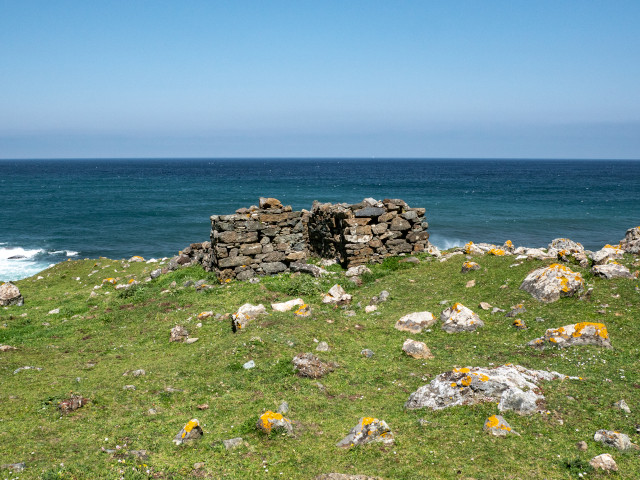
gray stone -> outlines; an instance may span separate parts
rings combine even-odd
[[[5,469],[12,470],[13,473],[19,473],[23,471],[26,467],[26,466],[25,462],[20,462],[18,463],[8,464],[4,464],[0,465],[0,469]]]
[[[218,261],[218,265],[223,268],[237,267],[243,265],[248,265],[252,263],[251,257],[243,255],[236,256],[223,258]]]
[[[179,325],[176,325],[170,332],[170,337],[169,342],[185,342],[188,336],[188,331],[183,327]]]
[[[572,296],[581,292],[584,290],[584,281],[581,275],[560,264],[554,264],[550,266],[537,269],[530,273],[524,280],[519,289],[525,290],[537,299],[543,302],[548,303],[556,301],[561,297]]]
[[[589,463],[594,470],[614,471],[618,471],[618,467],[613,457],[609,454],[605,453],[597,456],[591,459]]]
[[[317,351],[325,352],[330,350],[328,343],[324,341],[320,342],[319,342],[316,348],[316,352]]]
[[[298,272],[307,273],[311,275],[316,278],[317,278],[330,273],[325,270],[315,265],[307,264],[298,262],[290,263],[290,270],[294,272]]]
[[[592,253],[590,256],[594,265],[602,265],[607,263],[612,260],[615,260],[623,258],[624,250],[618,246],[606,245],[600,250]]]
[[[367,358],[370,358],[374,356],[374,352],[372,350],[368,349],[364,349],[361,351],[361,355]]]
[[[294,368],[298,375],[302,377],[314,378],[315,379],[320,378],[334,370],[339,366],[336,363],[323,361],[311,353],[303,353],[296,355],[293,359]]]
[[[262,263],[261,266],[264,272],[268,274],[273,274],[286,271],[287,269],[286,265],[284,263],[280,262],[272,262],[270,263]]]
[[[255,368],[256,365],[254,360],[251,360],[243,364],[243,368],[246,370],[248,370],[254,368]]]
[[[523,304],[514,305],[511,309],[505,316],[511,318],[517,317],[519,315],[526,312],[527,311]]]
[[[548,246],[548,248],[557,250],[559,252],[565,251],[569,253],[584,253],[584,247],[579,243],[566,238],[555,238]]]
[[[394,443],[394,436],[386,422],[372,417],[363,417],[359,419],[358,424],[351,429],[348,435],[335,445],[339,447],[346,448],[363,445],[374,442],[380,442],[386,445],[390,445]]]
[[[628,414],[632,413],[628,405],[624,399],[622,399],[616,403],[615,402],[614,407]]]
[[[410,229],[411,228],[411,224],[407,221],[403,219],[400,217],[394,217],[390,224],[390,230],[395,231],[405,231]]]
[[[483,430],[491,435],[503,437],[511,434],[520,435],[515,432],[504,418],[500,415],[492,415],[485,421],[484,425]]]
[[[24,299],[17,286],[10,282],[0,284],[0,306],[23,306],[24,303]]]
[[[173,441],[176,445],[180,445],[198,440],[203,436],[203,431],[199,424],[198,419],[193,419],[188,422],[174,438]]]
[[[479,328],[484,326],[484,322],[480,319],[478,315],[460,303],[455,303],[454,305],[444,310],[440,315],[440,319],[443,323],[442,329],[449,333],[455,333],[469,331],[474,331]]]
[[[625,238],[620,242],[620,246],[625,252],[633,254],[640,254],[640,226],[628,229],[625,235]]]
[[[438,321],[431,312],[423,311],[425,312],[415,312],[405,315],[398,320],[395,325],[395,329],[401,331],[405,331],[416,334],[421,333],[423,329],[428,328],[436,323]]]
[[[558,328],[548,329],[544,336],[530,341],[528,345],[543,349],[550,346],[559,347],[567,347],[579,345],[594,345],[611,349],[611,345],[606,326],[602,323],[584,322],[574,324],[568,325]]]
[[[282,414],[270,411],[267,411],[261,415],[256,425],[256,428],[270,435],[271,431],[284,430],[288,434],[293,434],[293,428],[290,420],[283,416]]]
[[[243,445],[243,439],[240,437],[224,440],[222,442],[226,450],[232,450],[242,445]]]
[[[156,269],[152,271],[149,274],[152,279],[155,279],[159,277],[162,273],[162,269]]]
[[[627,435],[619,432],[602,429],[596,432],[593,439],[597,442],[600,442],[606,446],[612,447],[617,449],[620,451],[627,451],[634,447]]]
[[[354,212],[355,218],[370,217],[378,217],[386,213],[386,211],[384,208],[372,207],[368,207],[361,209]]]
[[[253,279],[255,276],[255,272],[253,269],[249,268],[249,269],[244,270],[239,273],[236,275],[236,279],[240,281],[244,281]]]
[[[434,358],[429,348],[423,342],[417,341],[411,339],[407,339],[404,343],[402,349],[406,354],[414,358],[421,359],[430,359]]]
[[[624,278],[633,279],[634,277],[626,266],[616,263],[608,263],[601,265],[596,265],[591,269],[591,273],[597,276],[603,277],[607,279],[620,278]]]

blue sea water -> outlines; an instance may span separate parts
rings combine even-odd
[[[516,245],[545,246],[556,237],[568,237],[593,250],[622,239],[626,229],[640,224],[640,161],[435,159],[115,159],[111,160],[0,160],[0,280],[17,280],[34,274],[51,264],[71,258],[99,257],[122,258],[140,254],[146,258],[172,256],[190,243],[209,239],[209,215],[232,213],[238,208],[257,204],[259,196],[275,197],[297,209],[310,208],[313,201],[357,203],[366,197],[403,199],[413,206],[425,207],[432,243],[443,249],[469,241],[501,243],[510,238]]]

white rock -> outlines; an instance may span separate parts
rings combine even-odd
[[[618,467],[615,461],[611,455],[607,453],[596,456],[591,459],[589,463],[595,470],[618,471]]]
[[[480,319],[478,315],[460,303],[455,303],[454,305],[444,310],[440,315],[440,319],[443,323],[442,329],[449,333],[453,333],[467,331],[475,331],[476,329],[484,326],[484,322]]]
[[[395,323],[395,329],[401,331],[405,331],[416,334],[421,333],[423,329],[427,328],[435,324],[437,320],[431,312],[425,311],[421,312],[414,312],[403,316]]]
[[[366,273],[372,273],[370,269],[364,265],[361,265],[357,266],[351,267],[346,271],[345,276],[348,277],[359,276]]]
[[[287,301],[288,302],[276,303],[272,303],[271,306],[273,310],[280,312],[284,312],[292,310],[295,306],[302,305],[305,303],[300,297],[296,299]]]

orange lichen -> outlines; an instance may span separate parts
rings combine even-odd
[[[573,337],[578,337],[582,335],[582,330],[588,327],[593,327],[595,330],[595,334],[606,340],[609,338],[607,329],[605,325],[601,323],[585,322],[581,322],[574,325],[574,330]]]
[[[505,251],[503,249],[497,248],[491,248],[488,253],[495,256],[503,256],[505,255]]]
[[[363,428],[368,425],[377,421],[377,419],[373,417],[363,417],[361,424],[361,428]]]
[[[513,246],[513,244],[511,240],[508,240],[505,242],[505,246],[509,248],[512,248]]]
[[[465,368],[455,368],[454,367],[453,372],[458,373],[470,373],[470,369],[468,367],[463,367]]]
[[[192,419],[187,423],[183,429],[184,431],[180,437],[185,438],[186,434],[190,432],[194,428],[198,426],[199,426],[198,420],[196,419]]]
[[[466,244],[465,245],[465,253],[469,254],[470,252],[471,254],[471,249],[473,245],[474,245],[472,241],[471,241]]]
[[[505,424],[500,422],[496,415],[491,415],[493,416],[489,417],[485,423],[485,428],[489,429],[494,428],[496,428],[502,430],[511,431],[511,427],[510,427]]]
[[[460,384],[464,386],[469,386],[472,382],[472,378],[470,375],[466,375],[460,382]]]
[[[115,278],[110,277],[103,280],[102,283],[105,283],[116,284],[116,282],[117,282]]]
[[[282,414],[270,411],[266,411],[265,413],[260,416],[260,420],[262,428],[268,433],[270,433],[272,429],[272,421],[283,420],[289,422],[289,419],[284,418]]]

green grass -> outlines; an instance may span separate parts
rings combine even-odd
[[[595,289],[590,300],[570,298],[543,305],[518,288],[524,276],[545,262],[528,260],[513,268],[514,257],[475,257],[482,268],[464,275],[459,272],[466,256],[455,256],[445,263],[424,256],[419,266],[389,259],[362,277],[363,285],[357,288],[334,266],[335,276],[321,279],[287,274],[264,279],[258,284],[234,282],[220,286],[213,275],[193,266],[144,282],[154,265],[101,259],[60,263],[35,277],[16,282],[25,298],[25,306],[0,309],[0,343],[15,346],[19,350],[0,354],[0,463],[26,462],[26,471],[15,475],[1,469],[0,478],[49,479],[311,478],[329,472],[376,475],[389,479],[517,479],[528,478],[573,479],[586,470],[588,478],[640,478],[639,452],[621,453],[593,442],[593,433],[602,428],[622,431],[640,444],[635,431],[640,405],[640,377],[637,366],[640,350],[640,297],[637,280],[602,280],[573,265]],[[583,378],[542,384],[548,413],[522,417],[509,411],[502,415],[522,437],[494,438],[481,431],[485,419],[498,411],[495,404],[457,407],[435,412],[430,410],[406,411],[402,408],[410,393],[452,367],[498,365],[510,362],[537,369],[549,369]],[[400,316],[415,311],[439,312],[458,301],[478,312],[486,326],[475,333],[447,334],[437,326],[416,336],[392,328]],[[605,322],[615,349],[605,350],[590,346],[561,350],[533,350],[525,344],[548,329],[580,321]],[[397,442],[392,448],[375,444],[349,450],[334,447],[364,415],[386,420]],[[300,378],[293,373],[291,359],[300,352],[315,352],[316,340],[328,342],[332,350],[317,355],[341,366],[320,380]],[[263,435],[254,428],[259,415],[284,401],[289,402],[295,436]],[[253,321],[246,330],[233,335],[229,320],[197,319],[199,312],[232,313],[245,302],[265,304],[270,314]],[[299,296],[312,305],[313,317],[299,320],[290,313],[271,312],[269,303],[289,300]],[[189,419],[198,417],[206,435],[195,444],[176,447],[170,440]],[[481,300],[508,311],[513,304],[524,303],[528,311],[520,316],[530,328],[518,331],[504,315],[479,310]],[[354,296],[349,317],[342,308],[322,304],[321,297],[336,282]],[[426,342],[436,358],[419,361],[402,354],[402,342],[409,337]],[[607,475],[586,469],[590,457],[611,452],[620,472]],[[56,405],[74,392],[92,400],[88,405],[68,415],[61,415]],[[192,345],[168,343],[170,329],[179,323],[200,340]],[[391,298],[379,306],[378,314],[365,314],[364,307],[383,290],[389,290]],[[118,290],[102,281],[108,277],[141,282],[129,290]],[[248,445],[226,452],[220,441],[241,435]],[[216,287],[198,292],[183,283],[201,279]],[[628,415],[611,407],[624,398],[633,411]],[[126,371],[143,368],[145,377],[122,376]],[[127,452],[146,449],[149,458],[142,460]],[[44,368],[12,374],[15,369],[27,365]],[[359,353],[366,347],[376,352],[369,360]],[[586,453],[574,447],[582,439],[589,444]],[[252,359],[256,368],[245,371],[241,365]],[[634,257],[623,261],[635,271]],[[471,278],[477,281],[473,288],[464,287]],[[60,307],[60,314],[48,315],[48,311]],[[204,462],[204,468],[193,470],[196,462]],[[135,391],[123,390],[124,385],[135,385]],[[207,411],[196,407],[207,402]],[[101,451],[118,448],[114,454]]]

